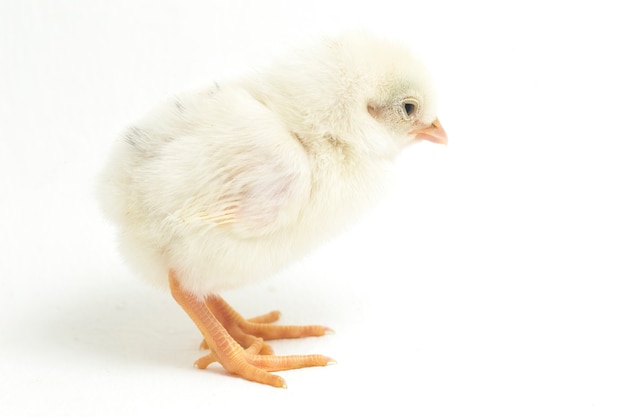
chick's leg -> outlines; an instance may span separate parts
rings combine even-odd
[[[280,318],[280,313],[275,311],[247,320],[240,315],[228,304],[219,296],[213,294],[205,298],[205,304],[217,319],[226,329],[232,337],[244,347],[248,347],[252,345],[258,337],[267,340],[271,340],[312,336],[321,336],[326,334],[331,330],[327,327],[315,325],[301,326],[284,326],[270,324]],[[259,353],[264,354],[272,354],[272,348],[268,345],[264,343]],[[206,341],[200,347],[207,348]]]
[[[232,337],[241,345],[246,348],[251,346],[258,338],[248,334],[243,333],[237,325],[234,330],[232,326],[237,324],[231,321],[230,324],[231,324],[227,330]],[[251,323],[272,323],[277,321],[280,317],[280,311],[271,311],[271,312],[245,320],[240,316],[240,322],[247,321]],[[261,348],[258,353],[263,354],[273,354],[273,350],[269,344],[262,343]],[[203,339],[200,345],[200,349],[209,349],[207,342]],[[224,325],[230,323],[217,319]]]
[[[258,338],[245,350],[228,332],[204,301],[199,299],[194,295],[184,290],[180,285],[174,272],[170,270],[169,279],[171,292],[174,298],[192,319],[203,335],[206,342],[211,351],[209,355],[199,359],[196,363],[199,368],[204,368],[212,362],[217,361],[228,371],[249,380],[277,387],[285,387],[285,381],[280,377],[268,372],[314,366],[324,366],[333,361],[329,358],[321,355],[303,355],[285,356],[263,355],[258,354],[263,348],[262,339]]]

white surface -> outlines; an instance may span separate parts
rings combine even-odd
[[[565,415],[614,416],[626,414],[626,256],[625,79],[623,13],[599,0],[584,6],[561,2],[369,2],[183,2],[4,1],[0,5],[0,257],[0,415],[9,416],[183,415],[239,415],[254,410],[260,415],[351,414],[451,416],[546,416]],[[447,149],[426,144],[414,147],[399,160],[398,183],[390,197],[356,228],[270,281],[223,295],[247,316],[281,308],[284,322],[325,324],[337,330],[333,336],[273,343],[278,353],[324,353],[339,360],[333,367],[283,372],[290,389],[274,389],[226,375],[218,365],[201,372],[193,367],[200,335],[169,295],[146,287],[123,266],[115,250],[113,230],[102,220],[92,195],[93,181],[116,134],[168,95],[246,71],[303,38],[355,25],[411,42],[433,72],[440,89],[440,117],[451,139]]]

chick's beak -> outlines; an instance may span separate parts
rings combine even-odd
[[[420,127],[410,131],[410,134],[414,135],[415,140],[426,140],[434,143],[439,144],[447,145],[448,141],[447,135],[441,124],[438,119],[435,119],[430,126],[425,127],[421,126]]]

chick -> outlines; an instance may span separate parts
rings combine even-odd
[[[447,136],[436,116],[434,91],[423,66],[403,47],[363,34],[351,34],[327,39],[294,52],[259,74],[174,98],[128,130],[117,144],[101,178],[101,194],[105,211],[119,227],[121,252],[135,269],[152,282],[168,286],[174,298],[200,329],[210,353],[195,362],[202,369],[217,361],[229,372],[252,381],[284,388],[284,380],[270,371],[328,365],[332,360],[322,355],[275,356],[264,340],[324,335],[329,329],[322,326],[277,326],[278,311],[247,320],[241,317],[217,294],[270,276],[344,228],[379,197],[390,167],[401,150],[415,141],[425,140],[446,145]]]

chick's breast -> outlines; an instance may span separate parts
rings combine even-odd
[[[121,227],[120,246],[128,261],[150,280],[166,284],[169,268],[175,269],[184,280],[180,283],[192,292],[203,294],[241,285],[277,271],[303,250],[309,238],[302,235],[298,227],[311,195],[311,173],[308,156],[301,144],[274,113],[242,89],[232,86],[214,91],[206,91],[182,97],[157,110],[149,117],[130,130],[119,144],[104,175],[103,200],[108,203],[107,211]]]

